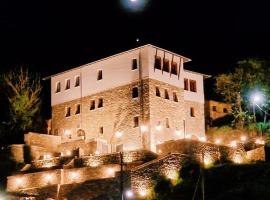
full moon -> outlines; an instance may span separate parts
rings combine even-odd
[[[121,2],[122,6],[126,9],[125,10],[132,12],[139,12],[144,10],[150,0],[121,0]]]

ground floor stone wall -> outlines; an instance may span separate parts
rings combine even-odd
[[[265,161],[266,157],[265,159],[265,148],[266,147],[263,146],[259,147],[255,149],[247,151],[247,159],[251,161],[256,161],[260,160],[261,161]]]
[[[47,199],[70,200],[92,200],[96,199],[105,200],[118,200],[121,198],[120,187],[120,177],[118,176],[114,178],[107,178],[99,180],[92,180],[81,183],[76,183],[60,185],[60,184],[56,185],[48,186],[40,188],[36,188],[28,189],[14,193],[10,193],[8,197],[9,200],[20,200],[24,198],[28,198],[30,200],[43,200]],[[124,191],[130,188],[130,181],[125,179],[124,180]]]
[[[145,164],[131,170],[130,174],[131,182],[131,187],[137,197],[140,198],[150,195],[150,193],[158,176],[158,175],[167,177],[169,179],[173,181],[175,181],[178,177],[178,173],[181,168],[182,164],[188,160],[189,159],[187,156],[179,154],[175,153],[177,154],[171,154],[161,158],[162,159],[157,159]]]
[[[165,143],[158,145],[159,156],[161,157],[170,153],[179,153],[188,155],[198,161],[206,164],[210,164],[219,161],[223,162],[224,161],[231,161],[237,163],[251,162],[253,160],[264,160],[264,151],[263,147],[257,148],[250,151],[245,151],[244,144],[240,143],[237,144],[237,147],[233,147],[205,142],[201,142],[196,140],[186,139],[182,139],[175,141],[169,141]]]
[[[50,151],[56,151],[58,147],[59,144],[61,144],[61,137],[53,135],[44,134],[29,132],[29,133],[24,135],[25,144],[29,146],[37,146],[45,148],[49,150]]]
[[[80,183],[89,180],[93,180],[114,177],[116,172],[120,170],[119,164],[111,164],[109,165],[105,165],[97,167],[85,167],[81,168],[63,169],[58,169],[45,171],[41,172],[22,174],[20,174],[8,177],[7,184],[7,191],[11,192],[24,190],[26,189],[46,187],[58,184],[63,184]]]
[[[16,162],[19,163],[24,163],[25,161],[24,155],[25,149],[25,145],[23,144],[14,144],[9,146],[9,150],[10,158]]]
[[[121,160],[120,159],[120,154],[118,153],[112,153],[114,154],[99,155],[95,155],[87,156],[75,159],[75,165],[80,166],[86,166],[95,167],[100,166],[106,164],[120,164]],[[123,163],[126,164],[137,163],[137,162],[141,163],[141,164],[155,159],[158,156],[154,153],[146,150],[139,150],[141,151],[137,151],[123,152]]]
[[[83,134],[85,135],[85,139],[96,139],[103,140],[108,149],[107,153],[111,151],[110,145],[113,145],[113,150],[115,151],[117,145],[123,145],[124,150],[133,150],[142,148],[143,144],[139,125],[144,121],[144,117],[148,115],[149,111],[147,110],[149,102],[148,93],[148,87],[147,80],[143,80],[143,95],[141,95],[141,85],[139,81],[115,88],[93,95],[85,97],[69,102],[53,106],[52,109],[52,127],[54,134],[61,136],[63,140],[69,141],[81,137],[78,133],[79,129],[83,130]],[[75,114],[75,109],[77,104],[81,104],[81,114]],[[71,107],[71,116],[66,118],[65,114],[67,107]],[[133,88],[138,88],[138,97],[132,97]],[[138,127],[134,121],[135,116],[139,118]],[[116,136],[115,132],[121,132],[121,137]],[[99,102],[102,98],[102,106],[99,107]],[[95,107],[91,108],[94,102]]]

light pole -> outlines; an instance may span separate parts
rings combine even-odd
[[[262,103],[263,99],[263,94],[260,92],[255,92],[251,95],[251,99],[253,110],[254,123],[256,123],[256,113],[255,106],[258,106],[258,104]]]
[[[266,123],[266,119],[267,115],[270,115],[258,105],[261,104],[264,102],[264,94],[261,92],[257,92],[259,91],[255,92],[251,95],[251,100],[253,108],[253,114],[255,124],[256,122],[256,113],[255,106],[259,108],[264,114],[264,123]],[[261,136],[263,135],[262,126],[261,127]]]

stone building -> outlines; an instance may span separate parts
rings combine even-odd
[[[105,58],[46,78],[51,80],[51,101],[52,111],[51,134],[61,136],[62,142],[68,142],[81,139],[88,141],[92,140],[97,141],[97,152],[102,153],[116,152],[124,150],[147,149],[156,152],[156,145],[171,140],[180,139],[188,135],[193,135],[199,137],[205,136],[204,95],[204,81],[205,75],[190,71],[184,69],[184,63],[191,61],[188,58],[152,45],[146,45]]]
[[[206,101],[205,102],[205,112],[206,122],[206,126],[212,126],[212,122],[215,120],[220,119],[231,114],[232,114],[232,105],[228,103],[221,102],[212,100],[208,100]]]

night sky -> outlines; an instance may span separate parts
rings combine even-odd
[[[43,77],[123,51],[141,45],[150,43],[186,56],[193,60],[186,68],[210,74],[228,71],[237,61],[247,57],[257,57],[268,58],[270,51],[270,17],[269,6],[258,1],[237,3],[229,3],[229,1],[216,1],[148,0],[143,10],[136,11],[128,9],[123,4],[123,0],[90,0],[82,2],[76,1],[69,2],[65,1],[9,1],[0,2],[0,69],[4,70],[21,65],[29,67],[41,73]],[[140,38],[140,44],[136,43],[136,38]]]

